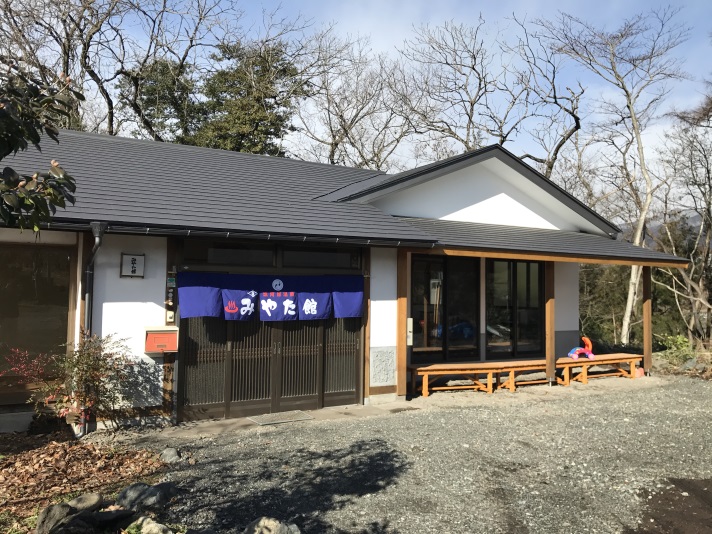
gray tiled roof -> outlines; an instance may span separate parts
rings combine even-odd
[[[687,260],[667,254],[636,246],[624,241],[587,233],[463,222],[407,217],[400,217],[401,220],[424,232],[437,238],[439,246],[461,248],[467,248],[491,252],[510,252],[552,255],[556,256],[597,259],[624,260],[649,264],[686,264]]]
[[[61,131],[58,144],[48,140],[42,143],[42,153],[33,148],[2,161],[22,173],[48,170],[50,160],[55,159],[78,181],[77,204],[58,211],[55,222],[107,221],[114,226],[136,226],[225,231],[255,235],[315,236],[325,238],[348,238],[366,240],[389,240],[426,243],[434,241],[418,230],[369,205],[311,200],[335,189],[381,174],[377,171],[357,169],[279,158],[69,131]]]

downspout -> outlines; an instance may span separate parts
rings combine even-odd
[[[84,298],[85,305],[84,322],[84,330],[81,335],[90,337],[92,334],[93,291],[94,275],[94,263],[99,250],[101,246],[104,233],[107,228],[107,223],[97,222],[91,222],[90,226],[94,239],[94,243],[85,271]],[[77,438],[86,436],[90,418],[90,413],[86,406],[80,406],[80,412],[79,431],[75,433]]]
[[[85,275],[85,280],[84,299],[85,303],[84,326],[84,335],[92,336],[92,323],[94,268],[94,263],[100,247],[102,243],[102,239],[108,223],[92,222],[90,224],[92,233],[94,237],[94,244],[88,261],[86,266]]]

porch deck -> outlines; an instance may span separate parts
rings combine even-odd
[[[424,397],[428,397],[431,391],[469,389],[491,393],[496,389],[506,388],[513,392],[518,385],[542,384],[548,382],[547,378],[539,378],[523,380],[515,380],[521,373],[546,372],[546,360],[542,359],[489,362],[467,362],[424,364],[412,364],[407,367],[410,374],[410,395],[416,394],[417,377],[423,378],[420,390]],[[574,359],[566,357],[556,359],[557,383],[567,386],[574,380],[586,385],[591,377],[620,376],[633,379],[637,376],[637,364],[642,361],[643,356],[634,354],[614,353],[615,354],[596,355],[593,360],[585,358]],[[472,384],[434,385],[437,380],[451,379],[453,377],[469,380]],[[589,367],[605,366],[610,368],[601,373],[589,375]]]

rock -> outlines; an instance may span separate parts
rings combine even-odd
[[[116,498],[116,504],[124,508],[133,510],[136,509],[136,505],[140,500],[141,496],[150,486],[142,482],[137,482],[123,489]]]
[[[172,530],[166,526],[162,524],[158,523],[147,517],[141,517],[130,525],[127,530],[131,531],[132,527],[138,527],[140,534],[173,534]]]
[[[708,369],[708,364],[704,363],[697,363],[694,367],[695,370],[701,373],[703,373],[707,371]]]
[[[245,529],[242,534],[300,534],[300,531],[296,525],[284,523],[276,519],[267,517],[260,517],[248,525]]]
[[[696,359],[692,358],[693,359],[688,360],[682,364],[679,368],[682,371],[688,371],[694,369],[697,364],[697,363]]]
[[[150,486],[144,483],[139,482],[131,485],[124,489],[116,499],[116,503],[121,507],[132,510],[139,510],[145,508],[155,508],[162,507],[169,502],[171,498],[178,494],[178,490],[174,483],[170,482],[161,483],[154,486]]]
[[[92,517],[95,523],[98,527],[105,528],[109,527],[111,525],[128,518],[135,514],[134,510],[119,509],[115,510],[93,512]]]
[[[670,367],[670,363],[666,360],[657,355],[653,355],[652,360],[652,367],[659,370],[664,370],[669,368]]]
[[[54,527],[51,532],[53,534],[92,534],[96,533],[96,528],[91,522],[82,516],[78,517],[69,517],[59,524]]]
[[[66,503],[79,511],[85,511],[92,512],[101,508],[103,503],[103,498],[101,494],[97,493],[86,493]]]
[[[181,461],[181,456],[179,452],[176,448],[166,448],[161,452],[160,459],[164,462],[170,464],[176,463]]]
[[[48,534],[55,527],[72,516],[76,515],[77,510],[65,502],[59,504],[51,505],[42,510],[37,520],[36,533],[39,534]]]

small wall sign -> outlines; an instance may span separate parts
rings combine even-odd
[[[121,253],[121,266],[120,277],[144,278],[145,254],[133,254]]]

